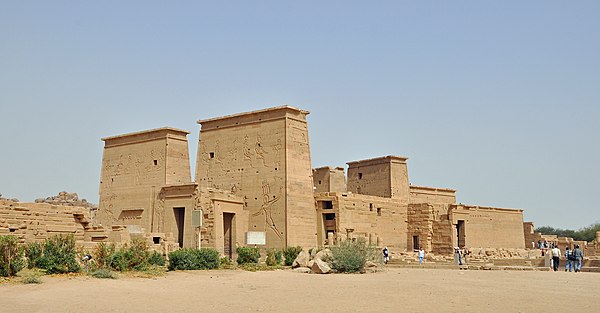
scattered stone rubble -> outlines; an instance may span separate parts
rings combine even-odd
[[[327,248],[322,250],[312,249],[310,253],[306,251],[301,251],[293,262],[292,267],[295,271],[302,273],[319,274],[326,274],[336,272],[332,269],[331,260],[333,259],[331,251]],[[363,273],[369,272],[370,273],[376,272],[379,268],[378,264],[367,260]]]
[[[19,202],[19,199],[15,198],[6,198],[2,197],[2,195],[0,192],[0,200],[8,201],[13,202]]]
[[[53,196],[45,198],[39,198],[35,200],[35,203],[45,203],[57,205],[70,206],[76,206],[83,207],[87,208],[91,210],[96,210],[98,205],[89,202],[85,199],[79,199],[78,193],[70,193],[65,191],[61,191],[57,196]]]

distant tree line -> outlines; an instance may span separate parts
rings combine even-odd
[[[600,231],[600,223],[594,223],[594,224],[580,229],[576,231],[575,230],[556,228],[548,226],[544,226],[535,228],[535,232],[541,233],[545,235],[556,235],[560,237],[571,237],[575,240],[582,241],[592,241],[595,239],[595,235],[596,231]]]

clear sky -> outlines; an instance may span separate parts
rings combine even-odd
[[[97,203],[103,144],[99,138],[164,126],[189,129],[190,152],[194,163],[199,129],[196,120],[286,104],[311,111],[308,118],[313,166],[341,166],[350,161],[387,155],[408,156],[411,184],[458,189],[458,201],[462,203],[525,209],[525,220],[541,225],[576,229],[600,220],[600,1],[152,1],[5,1],[0,1],[0,194],[28,201],[56,194],[63,189]]]

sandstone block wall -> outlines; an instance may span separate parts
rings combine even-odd
[[[82,207],[54,205],[43,203],[30,203],[6,201],[2,200],[0,203],[0,235],[13,235],[19,238],[22,243],[35,241],[40,242],[54,235],[61,234],[72,234],[79,243],[85,241],[85,230],[91,228],[89,209]]]

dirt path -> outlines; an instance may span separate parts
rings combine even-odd
[[[470,271],[419,269],[388,269],[384,272],[362,275],[317,275],[301,274],[290,271],[256,272],[232,271],[209,271],[175,272],[156,279],[128,278],[109,280],[80,277],[70,279],[44,277],[42,285],[0,285],[0,312],[14,313],[25,312],[263,312],[498,312],[539,312],[551,310],[555,312],[600,312],[600,275],[592,273],[497,271]]]

